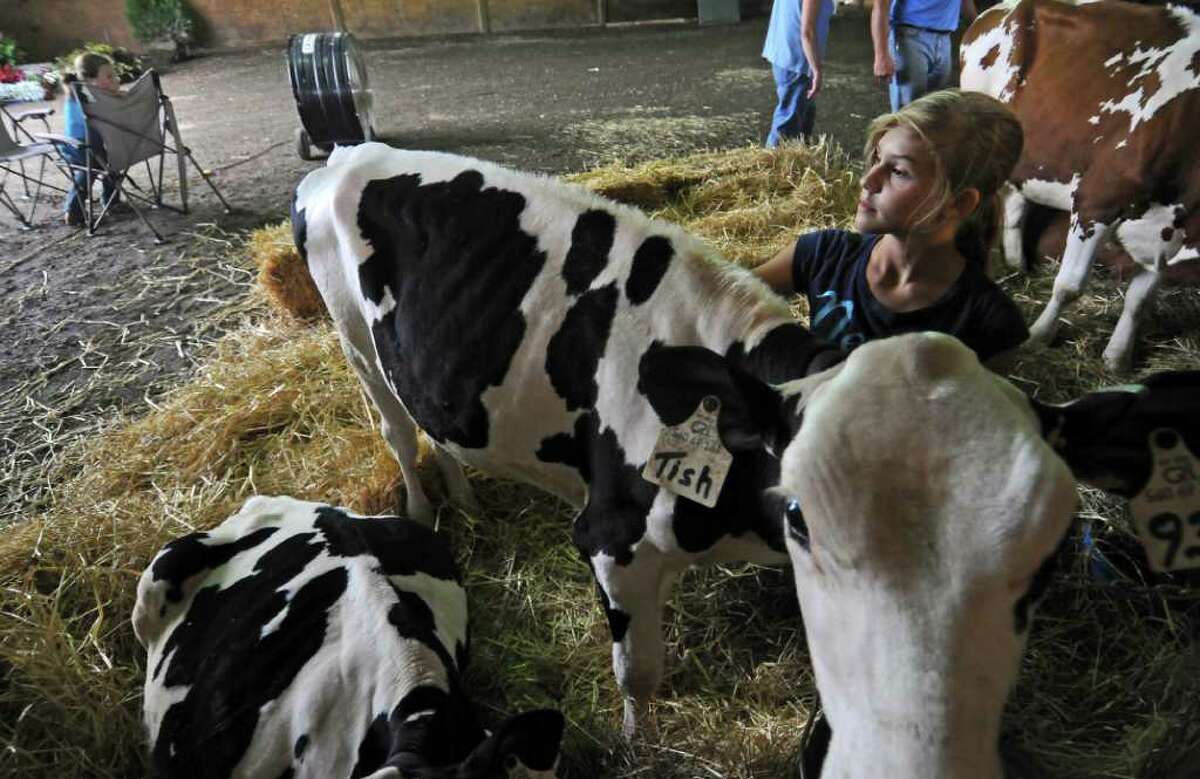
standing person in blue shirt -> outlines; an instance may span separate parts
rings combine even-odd
[[[891,109],[896,111],[925,94],[948,86],[953,72],[951,37],[962,17],[968,25],[978,14],[973,0],[876,0],[872,9],[870,23],[874,52],[874,74],[878,81],[888,80]]]
[[[115,76],[112,60],[102,54],[87,52],[78,56],[74,63],[74,71],[63,80],[68,84],[64,108],[64,134],[81,142],[88,141],[85,115],[69,84],[81,80],[90,88],[102,90],[110,94],[120,94],[119,84]],[[61,143],[57,145],[63,157],[72,167],[73,186],[68,191],[64,205],[64,222],[69,225],[81,225],[85,222],[84,199],[91,195],[87,192],[88,182],[87,161],[84,151],[68,144]],[[105,174],[102,178],[103,203],[109,208],[117,202],[117,176]],[[98,133],[91,136],[92,155],[103,158],[104,148]]]
[[[834,0],[775,0],[762,54],[771,64],[777,92],[777,102],[766,144],[767,148],[775,148],[782,139],[804,138],[807,142],[812,135],[815,116],[814,100],[821,88],[821,68],[827,42],[830,19],[834,10]]]
[[[1019,159],[1023,143],[1022,126],[1008,107],[985,94],[952,89],[931,93],[900,110],[875,119],[869,128],[854,232],[834,229],[809,232],[755,269],[755,273],[780,294],[801,293],[808,299],[812,332],[848,352],[866,341],[913,331],[940,331],[959,338],[993,369],[1002,370],[1013,352],[1029,334],[1017,305],[985,274],[987,255],[1001,224],[997,192]]]

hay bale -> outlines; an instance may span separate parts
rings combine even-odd
[[[767,259],[804,231],[829,227],[848,227],[852,224],[859,190],[857,178],[840,148],[826,141],[812,146],[790,142],[774,150],[753,146],[722,152],[703,153],[672,160],[656,160],[632,167],[618,163],[566,178],[605,196],[648,210],[651,216],[676,222],[709,242],[728,259],[750,268]]]
[[[328,312],[305,264],[293,242],[290,222],[286,221],[277,225],[258,229],[251,233],[248,243],[248,252],[258,270],[257,280],[272,307],[284,315],[301,323],[309,324],[329,317]]]

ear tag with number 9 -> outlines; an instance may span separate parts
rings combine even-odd
[[[705,397],[690,417],[681,424],[662,428],[654,448],[642,472],[642,477],[670,492],[711,508],[716,504],[733,458],[721,441],[717,425],[721,404],[718,398],[710,395]]]
[[[1160,572],[1200,567],[1200,463],[1177,432],[1168,428],[1160,428],[1150,433],[1149,442],[1153,464],[1151,476],[1144,488],[1130,503],[1136,526],[1146,550],[1152,569]]]

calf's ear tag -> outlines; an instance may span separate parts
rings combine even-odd
[[[681,424],[663,428],[660,432],[653,450],[642,472],[643,478],[670,492],[710,508],[716,504],[733,458],[720,439],[717,425],[721,404],[718,398],[710,395],[705,397],[690,417]]]
[[[1136,526],[1152,568],[1160,572],[1200,567],[1200,462],[1177,432],[1169,428],[1160,428],[1150,433],[1149,442],[1153,464],[1150,478],[1141,492],[1132,498],[1130,503]]]

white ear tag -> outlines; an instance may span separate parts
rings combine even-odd
[[[717,502],[733,458],[720,439],[717,423],[721,405],[719,398],[710,395],[705,397],[692,415],[681,424],[663,428],[660,432],[655,446],[642,472],[643,478],[679,496],[712,508]]]
[[[1200,567],[1200,463],[1177,432],[1168,428],[1160,428],[1150,434],[1149,443],[1153,460],[1152,474],[1144,489],[1130,501],[1135,523],[1153,569],[1160,572]]]

